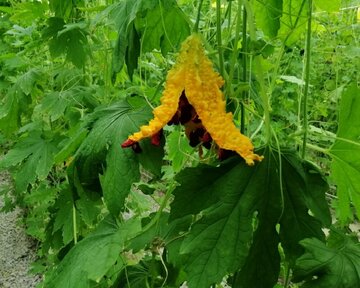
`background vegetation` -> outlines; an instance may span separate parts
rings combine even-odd
[[[360,147],[359,48],[360,22],[358,1],[296,0],[247,1],[143,0],[91,0],[8,1],[0,0],[0,143],[3,156],[0,161],[0,168],[10,171],[14,184],[0,192],[6,201],[4,213],[19,205],[25,212],[23,222],[29,235],[38,240],[38,259],[31,270],[44,276],[40,287],[78,288],[87,287],[236,287],[360,287],[360,248],[357,236],[347,226],[357,221],[360,210]],[[167,126],[161,147],[153,147],[149,141],[141,141],[141,153],[119,147],[124,140],[152,117],[151,109],[158,105],[167,72],[174,62],[181,43],[191,32],[197,20],[209,56],[225,80],[224,92],[238,128],[251,138],[264,160],[250,168],[236,155],[220,163],[212,149],[199,152],[199,147],[192,148],[180,127]]]

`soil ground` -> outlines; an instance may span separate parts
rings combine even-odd
[[[27,237],[23,227],[17,224],[21,218],[21,212],[18,208],[13,211],[8,213],[0,212],[0,288],[31,288],[36,287],[36,284],[40,281],[39,277],[29,274],[29,269],[31,264],[36,258],[34,243],[32,240]],[[6,184],[7,178],[6,174],[1,173],[0,176],[0,186]],[[0,211],[4,204],[2,198],[0,195]]]

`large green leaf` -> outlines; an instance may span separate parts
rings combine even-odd
[[[10,136],[12,132],[16,131],[19,127],[20,123],[19,110],[19,104],[16,98],[14,97],[8,97],[5,104],[1,107],[0,108],[0,131],[9,137]]]
[[[21,101],[24,95],[18,85],[14,85],[9,89],[7,94],[3,102],[0,107],[0,131],[8,137],[19,128],[20,124],[21,111],[22,109],[21,105]]]
[[[290,46],[299,40],[299,39],[306,30],[307,17],[308,5],[308,0],[283,0],[282,16],[280,19],[280,28],[278,32],[279,36],[284,42],[288,46]]]
[[[45,2],[41,2],[35,1],[37,2],[31,2],[13,3],[12,6],[13,6],[11,12],[12,16],[10,18],[12,22],[18,23],[22,23],[26,26],[30,26],[34,23],[34,19],[42,19],[48,10],[48,4]],[[4,8],[6,7],[1,7]]]
[[[190,231],[184,239],[179,252],[183,255],[183,264],[188,275],[189,287],[208,287],[212,284],[220,282],[225,275],[240,270],[234,281],[236,287],[272,287],[277,282],[280,266],[278,245],[281,240],[287,257],[292,260],[303,252],[298,243],[301,239],[309,237],[323,238],[320,219],[326,222],[322,225],[330,224],[330,217],[324,194],[327,184],[316,169],[309,170],[309,163],[304,163],[293,153],[281,154],[281,166],[278,152],[267,148],[264,152],[265,159],[254,167],[250,167],[238,158],[230,160],[219,167],[202,166],[186,169],[178,174],[176,180],[182,185],[174,190],[175,198],[171,206],[170,220],[178,219],[188,215],[197,215],[201,216],[191,227]],[[309,215],[308,210],[314,210],[314,216]],[[280,234],[275,228],[280,223]]]
[[[258,27],[263,30],[265,35],[272,37],[276,37],[278,31],[280,27],[280,18],[282,15],[282,0],[272,0],[268,1],[254,1],[254,11],[256,22]]]
[[[7,168],[21,164],[22,164],[16,174],[15,181],[17,191],[24,191],[29,183],[34,183],[35,179],[44,180],[47,176],[53,164],[53,160],[54,156],[57,151],[56,142],[56,138],[52,139],[46,139],[39,131],[33,131],[26,137],[18,142],[0,161],[0,168]]]
[[[329,12],[334,12],[339,11],[339,10],[341,6],[341,0],[334,0],[330,1],[326,0],[315,0],[314,2],[315,6],[322,10]]]
[[[56,17],[60,17],[66,19],[68,19],[70,16],[72,12],[73,6],[73,2],[75,1],[69,0],[51,0],[49,1],[50,7],[50,9],[54,12]]]
[[[341,100],[339,120],[337,135],[337,139],[329,151],[332,158],[331,171],[331,175],[337,186],[339,220],[345,223],[347,219],[352,218],[352,213],[350,207],[351,202],[354,204],[357,214],[360,215],[360,115],[358,112],[360,109],[360,89],[355,86],[357,85],[352,85],[343,92]]]
[[[68,244],[72,241],[74,237],[73,230],[74,225],[73,210],[73,199],[71,191],[67,185],[61,189],[60,194],[54,206],[58,208],[54,217],[54,221],[51,233],[54,234],[59,230],[62,237],[62,241],[64,245]],[[77,214],[75,219],[78,219]]]
[[[76,86],[76,87],[63,91],[53,91],[45,94],[40,104],[36,106],[34,113],[44,114],[49,117],[51,121],[57,120],[61,117],[63,117],[67,109],[74,106],[80,109],[93,109],[97,102],[97,101],[93,95],[94,91],[90,87]]]
[[[135,68],[137,68],[137,59],[140,54],[139,44],[142,43],[141,51],[146,52],[155,49],[159,49],[165,54],[181,43],[190,32],[189,26],[186,20],[186,16],[179,8],[175,0],[169,0],[150,0],[125,0],[111,7],[110,17],[115,23],[118,29],[118,38],[115,46],[113,58],[113,73],[119,72],[126,62],[129,76],[131,77]]]
[[[59,57],[60,55],[65,54],[67,60],[73,63],[76,67],[81,68],[85,65],[86,60],[89,56],[90,50],[87,36],[89,33],[87,29],[88,28],[86,23],[82,22],[70,24],[66,24],[62,18],[54,17],[48,19],[48,26],[44,29],[43,34],[44,39],[49,40],[49,47],[52,57]]]
[[[164,55],[175,48],[190,34],[189,26],[183,13],[177,5],[175,1],[161,1],[154,9],[150,10],[146,13],[146,17],[141,18],[136,22],[137,28],[141,31],[142,37],[142,48],[144,52],[152,51],[154,49],[161,50]]]
[[[309,288],[341,288],[360,287],[360,243],[354,242],[345,236],[342,236],[343,240],[338,242],[333,246],[326,245],[317,239],[306,239],[301,241],[300,244],[306,249],[306,253],[297,260],[293,281],[298,282],[305,280],[305,284],[300,287]]]
[[[137,156],[132,149],[122,149],[120,145],[128,136],[137,131],[141,125],[147,122],[151,117],[151,113],[149,107],[145,106],[141,108],[134,108],[126,101],[120,101],[108,107],[102,107],[96,110],[90,117],[93,122],[91,130],[79,149],[75,160],[79,175],[80,180],[83,185],[87,185],[93,189],[92,181],[98,181],[100,174],[100,180],[105,202],[110,212],[116,215],[123,209],[124,201],[130,190],[132,183],[138,181],[140,176],[139,169],[139,162],[138,157],[143,158],[151,157],[155,155],[162,158],[162,153],[149,154],[141,153]],[[151,143],[142,141],[139,145],[143,147],[145,151],[149,149],[162,150],[162,147],[158,147],[144,148]],[[155,156],[152,161],[159,163]],[[160,169],[158,166],[153,169]]]
[[[137,0],[126,0],[115,4],[109,8],[110,11],[109,16],[114,22],[118,30],[118,38],[114,49],[112,69],[114,73],[120,72],[125,63],[131,67],[131,69],[135,69],[136,67],[131,66],[135,62],[128,62],[128,60],[134,61],[135,58],[138,58],[140,51],[137,49],[130,51],[128,49],[129,45],[132,45],[136,40],[135,36],[134,25],[134,21],[138,13],[147,11],[149,9],[153,9],[158,1],[152,0],[153,1]],[[129,41],[129,37],[133,39],[133,41]]]
[[[83,288],[96,287],[90,283],[94,284],[100,280],[115,263],[117,261],[122,261],[120,254],[124,248],[126,240],[132,235],[138,232],[140,228],[140,223],[136,221],[130,221],[120,224],[112,217],[106,217],[99,225],[96,230],[89,235],[72,248],[49,278],[45,282],[45,287],[54,288]]]
[[[23,92],[27,95],[29,95],[31,92],[34,85],[37,80],[37,79],[41,79],[42,74],[39,68],[34,68],[29,70],[28,71],[20,76],[17,82]]]
[[[129,246],[134,252],[138,252],[140,250],[144,248],[148,245],[151,245],[153,241],[162,242],[171,242],[179,236],[179,232],[183,232],[187,230],[191,220],[190,216],[182,218],[172,222],[169,226],[168,223],[169,213],[162,213],[162,214],[154,225],[145,229],[143,229],[142,233],[131,239]],[[146,227],[154,217],[156,217],[156,213],[154,213],[147,218],[143,219],[142,227]]]

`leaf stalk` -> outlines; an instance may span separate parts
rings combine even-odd
[[[221,75],[223,76],[225,75],[224,64],[223,52],[222,43],[222,39],[221,20],[221,0],[216,0],[216,33],[219,58],[219,62],[220,70]]]
[[[302,148],[302,158],[305,158],[306,152],[306,146],[308,130],[308,96],[309,92],[310,72],[311,49],[311,33],[312,11],[312,0],[308,0],[308,11],[307,34],[306,38],[305,57],[305,84],[304,88],[303,109],[303,128],[304,130]]]

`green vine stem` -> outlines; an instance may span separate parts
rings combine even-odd
[[[234,95],[234,92],[231,83],[233,79],[238,53],[238,45],[240,32],[242,27],[242,55],[243,59],[242,63],[243,71],[241,80],[246,83],[247,75],[247,41],[246,37],[247,33],[246,34],[247,27],[246,23],[247,19],[246,14],[246,10],[241,8],[243,7],[242,0],[238,0],[235,32],[234,45],[232,53],[230,62],[229,77],[229,82],[226,87],[227,93],[229,95]],[[244,135],[245,125],[245,110],[243,102],[241,100],[240,105],[241,125],[240,130]],[[246,98],[246,91],[242,91],[242,99]],[[243,17],[241,17],[241,12],[243,12]]]
[[[312,11],[312,0],[308,0],[308,15],[306,43],[305,52],[305,84],[304,88],[303,107],[303,128],[304,134],[303,132],[302,154],[302,158],[305,158],[306,152],[306,146],[308,130],[308,97],[309,91],[310,73],[311,45],[311,33]]]
[[[247,12],[244,6],[243,11],[243,15],[242,36],[242,65],[243,69],[242,74],[242,80],[244,83],[247,82],[247,60],[248,54],[247,33]],[[245,126],[245,116],[244,101],[246,97],[247,93],[248,92],[244,90],[242,93],[242,100],[240,104],[241,114],[241,125],[240,129],[242,134],[244,134]],[[239,0],[239,4],[241,1]]]
[[[199,24],[201,16],[201,10],[203,2],[203,0],[200,0],[199,3],[198,7],[197,16],[193,31],[196,33],[198,33]]]
[[[264,75],[261,61],[259,57],[254,57],[253,63],[254,63],[256,74],[257,72],[257,78],[260,86],[259,93],[261,97],[264,111],[264,115],[265,137],[265,143],[269,146],[272,138],[270,118],[270,100],[268,96],[264,79]],[[254,41],[256,40],[255,25],[253,12],[251,8],[250,3],[246,0],[244,0],[244,6],[246,10],[248,30],[249,31],[250,39]]]
[[[73,226],[73,230],[74,244],[76,245],[78,241],[77,236],[77,225],[76,208],[74,203],[72,209],[73,214],[72,212]]]
[[[223,77],[224,77],[225,74],[224,65],[223,51],[222,44],[222,39],[221,20],[221,0],[216,0],[216,33],[218,48],[219,60],[220,72]]]

